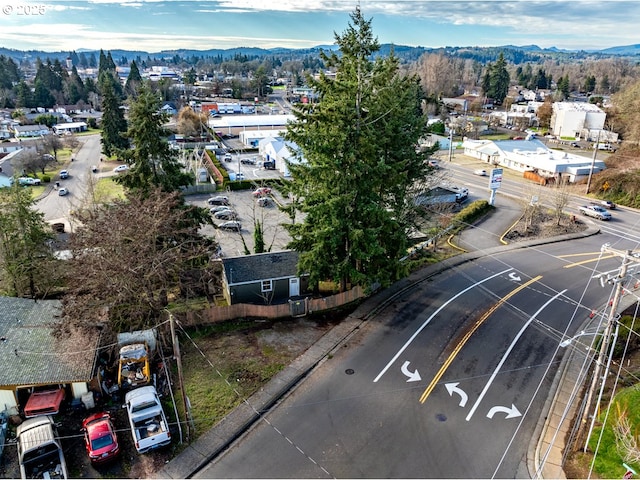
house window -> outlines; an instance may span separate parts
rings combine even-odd
[[[261,291],[264,292],[269,292],[273,290],[273,287],[272,280],[263,280],[261,283]]]

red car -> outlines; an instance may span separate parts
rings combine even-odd
[[[271,193],[271,188],[265,187],[259,187],[253,192],[253,196],[258,197],[260,197],[268,195]]]
[[[92,415],[85,419],[82,424],[84,432],[85,444],[87,452],[92,463],[97,464],[109,461],[117,457],[120,451],[116,434],[109,413],[101,412]]]

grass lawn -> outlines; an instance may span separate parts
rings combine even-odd
[[[607,411],[603,410],[599,413],[598,421],[589,441],[589,450],[597,453],[594,465],[594,471],[602,478],[622,478],[627,471],[622,462],[632,467],[636,472],[640,472],[640,462],[635,461],[621,449],[618,449],[614,432],[614,427],[622,416],[628,420],[631,434],[637,446],[637,436],[640,425],[640,409],[636,408],[640,401],[640,385],[636,385],[620,391],[615,397],[607,416]],[[603,431],[603,423],[606,421]],[[640,452],[636,451],[636,457]]]

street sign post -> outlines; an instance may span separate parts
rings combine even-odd
[[[495,202],[495,198],[497,190],[501,186],[503,175],[503,168],[495,168],[491,170],[489,180],[489,187],[491,191],[491,195],[490,197],[489,204],[493,206]]]

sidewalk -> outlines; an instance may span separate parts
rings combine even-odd
[[[419,282],[436,275],[448,269],[493,253],[585,237],[599,233],[599,228],[591,222],[589,229],[584,232],[546,239],[520,242],[505,246],[500,244],[499,239],[507,228],[517,220],[516,209],[500,206],[496,212],[480,224],[483,232],[502,232],[488,235],[488,239],[481,242],[475,237],[472,244],[483,246],[475,251],[468,252],[424,268],[364,301],[352,314],[326,334],[321,339],[276,376],[262,389],[247,400],[211,429],[189,445],[153,477],[158,478],[189,478],[237,439],[266,412],[308,375],[310,371],[322,361],[365,322],[396,297]],[[566,431],[569,422],[563,421],[572,418],[573,411],[566,412],[568,406],[575,405],[572,388],[576,384],[582,360],[573,349],[571,353],[564,355],[536,429],[523,470],[533,478],[565,478],[561,466]],[[473,241],[463,235],[463,240],[469,247]]]

